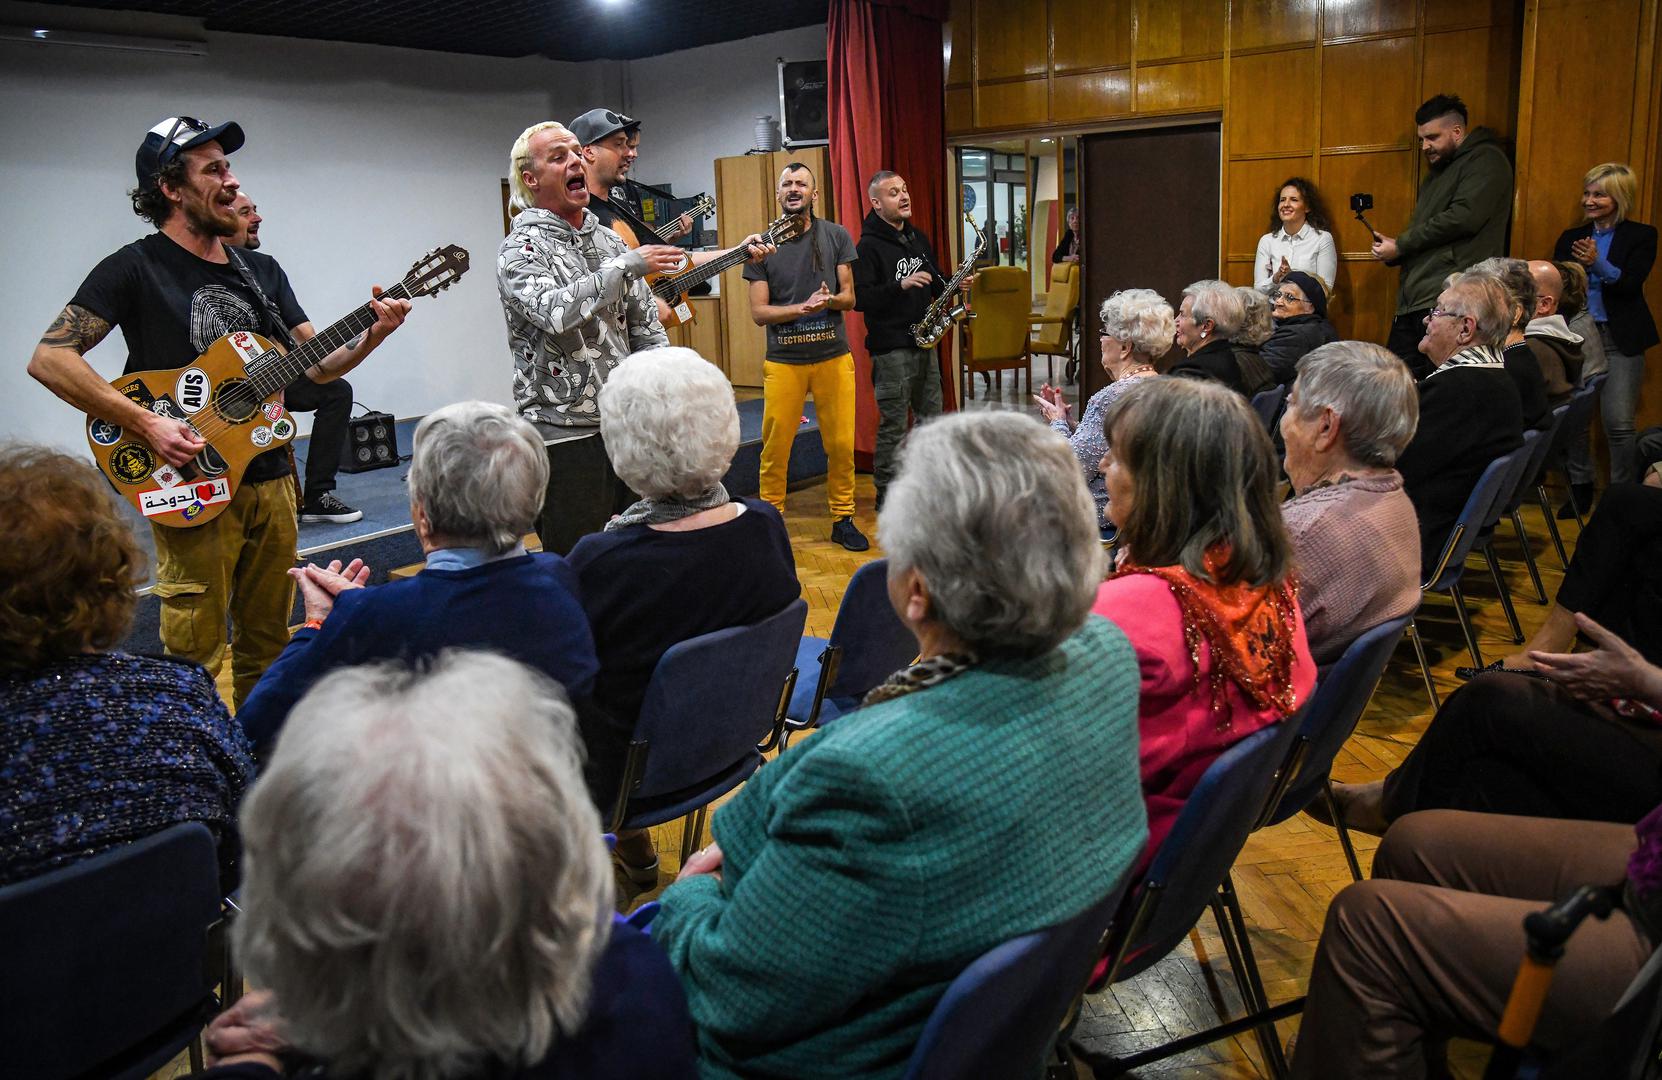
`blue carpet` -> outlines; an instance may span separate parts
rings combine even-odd
[[[392,467],[356,474],[341,473],[337,479],[336,496],[365,514],[361,520],[348,524],[320,523],[300,525],[298,546],[301,559],[322,564],[335,558],[345,562],[361,557],[373,570],[372,582],[384,581],[389,570],[420,561],[422,555],[411,525],[406,481],[408,461]],[[758,495],[762,424],[762,400],[739,402],[740,444],[723,482],[733,496]],[[826,475],[826,459],[812,402],[805,405],[806,423],[802,424],[793,444],[787,482],[793,488],[815,482]],[[122,648],[136,652],[159,652],[159,600],[146,592],[141,595],[132,631]],[[143,585],[154,584],[154,547],[152,530],[135,508],[125,507],[152,571]],[[410,454],[417,418],[397,422],[398,447],[402,455]],[[302,476],[310,440],[301,437],[294,445]],[[298,597],[292,622],[301,621]]]

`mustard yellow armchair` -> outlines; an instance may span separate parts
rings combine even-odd
[[[1032,312],[1027,271],[1019,266],[994,266],[979,271],[972,289],[972,308],[975,318],[961,322],[960,380],[965,398],[973,397],[973,374],[1011,369],[1027,372],[1027,390],[1031,393],[1029,318]]]
[[[1052,265],[1049,290],[1045,294],[1044,314],[1030,314],[1028,323],[1035,328],[1030,336],[1029,350],[1033,354],[1046,356],[1047,378],[1054,383],[1053,359],[1059,356],[1074,360],[1074,325],[1077,318],[1080,296],[1080,264],[1060,262]]]

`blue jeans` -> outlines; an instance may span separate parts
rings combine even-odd
[[[1599,323],[1599,331],[1608,362],[1609,376],[1601,391],[1601,416],[1608,442],[1611,484],[1633,482],[1639,479],[1635,442],[1635,419],[1643,381],[1644,355],[1625,354],[1617,349],[1606,324]],[[1570,435],[1568,466],[1571,483],[1586,484],[1595,481],[1587,429]]]

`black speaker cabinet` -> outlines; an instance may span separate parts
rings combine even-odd
[[[828,108],[827,67],[825,61],[788,61],[778,59],[778,68],[781,126],[784,147],[792,147],[828,144]]]
[[[396,466],[400,459],[395,419],[391,413],[369,412],[349,420],[341,472],[358,473]]]

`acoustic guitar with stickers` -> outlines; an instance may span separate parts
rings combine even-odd
[[[695,316],[690,305],[683,301],[679,303],[670,303],[668,313],[660,320],[665,329],[694,322]],[[642,239],[630,222],[630,218],[620,215],[615,217],[609,228],[616,232],[630,249],[642,247]],[[713,212],[715,208],[714,199],[707,194],[702,194],[683,216],[695,221]],[[668,229],[659,233],[657,237],[667,243],[687,231],[679,228],[679,217]],[[680,269],[667,273],[676,274],[687,273],[691,266],[690,256],[684,256]],[[663,275],[658,273],[649,273],[646,279],[649,284],[655,284]]]
[[[174,527],[195,527],[216,518],[231,502],[249,462],[258,454],[288,445],[296,434],[295,421],[279,401],[283,389],[323,359],[364,332],[376,322],[372,308],[366,303],[288,353],[255,332],[240,331],[221,337],[191,363],[181,368],[126,374],[110,382],[115,389],[149,411],[188,423],[207,446],[183,467],[171,466],[141,437],[103,419],[88,417],[87,438],[96,463],[117,491],[151,522]],[[469,252],[453,245],[427,252],[397,284],[383,292],[381,299],[409,299],[436,294],[454,284],[468,269]]]

